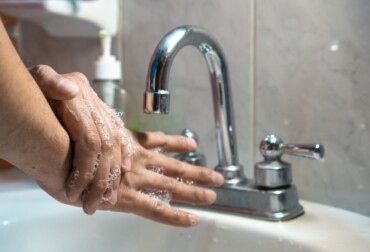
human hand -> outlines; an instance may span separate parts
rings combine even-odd
[[[118,191],[118,200],[113,208],[104,204],[99,207],[102,209],[110,209],[114,211],[130,212],[155,221],[167,224],[186,227],[195,225],[198,221],[198,217],[172,207],[166,202],[155,199],[163,196],[168,202],[172,197],[175,201],[194,204],[210,204],[214,202],[216,198],[216,194],[212,191],[204,188],[198,187],[196,185],[218,186],[223,184],[223,177],[210,169],[203,167],[199,167],[184,163],[166,156],[155,150],[160,149],[167,152],[187,152],[192,151],[196,148],[196,144],[193,139],[188,139],[182,136],[171,135],[167,135],[157,132],[145,132],[133,133],[125,129],[123,132],[126,153],[130,158],[126,158],[122,163],[122,176]],[[62,85],[56,85],[65,74],[51,78],[44,78],[41,87],[49,98],[56,97],[61,100],[66,100],[71,98],[75,94],[72,87],[73,83],[67,83],[70,88],[61,88]]]
[[[116,206],[111,210],[118,211],[130,212],[149,219],[162,223],[177,226],[187,227],[196,225],[199,221],[198,217],[190,213],[179,210],[170,206],[167,201],[172,197],[174,201],[193,204],[212,204],[216,198],[215,192],[198,186],[219,186],[223,184],[224,180],[222,175],[208,168],[191,165],[161,154],[158,148],[166,152],[187,152],[195,150],[196,144],[194,140],[178,135],[169,135],[159,132],[146,132],[132,133],[125,129],[125,139],[127,147],[131,156],[131,168],[123,172]]]
[[[50,66],[40,65],[30,69],[30,72],[47,98],[49,98],[49,103],[67,131],[74,145],[73,162],[73,169],[69,174],[66,185],[66,192],[67,196],[71,202],[75,202],[81,199],[84,211],[88,214],[92,214],[99,208],[101,204],[108,209],[114,206],[117,200],[117,189],[119,184],[121,171],[121,163],[127,163],[125,149],[122,143],[122,139],[121,132],[123,128],[123,122],[115,115],[113,111],[100,100],[92,90],[88,81],[84,75],[80,73],[72,73],[60,75],[54,71]]]

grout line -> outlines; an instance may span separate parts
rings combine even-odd
[[[256,0],[250,0],[250,33],[250,59],[249,66],[250,64],[249,73],[249,83],[250,81],[249,90],[249,102],[250,124],[250,128],[249,135],[250,139],[249,143],[250,143],[249,149],[250,151],[248,168],[251,169],[252,174],[254,169],[253,169],[255,162],[256,140],[256,14],[257,4]]]
[[[121,88],[123,84],[124,86],[124,71],[123,52],[123,28],[123,0],[117,0],[118,10],[118,15],[117,36],[116,34],[117,42],[117,58],[120,62],[121,60],[121,72],[122,76],[121,83]]]

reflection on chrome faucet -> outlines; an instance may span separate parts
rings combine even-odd
[[[203,55],[207,64],[209,72],[212,92],[217,144],[218,158],[219,163],[215,169],[225,177],[225,184],[220,188],[214,188],[218,196],[215,204],[205,207],[227,211],[240,213],[259,218],[277,221],[291,219],[303,213],[303,209],[299,203],[296,187],[290,183],[280,187],[269,188],[257,185],[253,180],[245,178],[242,167],[238,162],[232,103],[230,99],[231,93],[228,78],[226,61],[220,46],[209,34],[199,27],[189,26],[182,26],[172,30],[163,37],[156,48],[150,62],[147,76],[146,91],[144,97],[144,113],[167,114],[169,110],[170,95],[168,89],[168,81],[171,65],[177,53],[184,47],[190,45],[196,47]],[[288,174],[290,167],[277,175]],[[293,148],[286,148],[287,151]]]
[[[216,170],[223,174],[228,184],[237,184],[245,181],[242,168],[238,163],[232,105],[230,101],[230,91],[228,79],[227,66],[222,50],[215,40],[201,28],[192,26],[183,26],[170,31],[159,43],[151,59],[147,77],[146,90],[144,98],[144,111],[148,113],[165,114],[169,112],[170,95],[168,89],[168,79],[172,63],[177,53],[184,47],[190,45],[194,46],[201,52],[205,59],[208,67],[210,77],[215,121],[218,155],[219,163]]]

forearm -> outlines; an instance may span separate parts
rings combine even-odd
[[[16,166],[38,182],[42,187],[55,188],[55,191],[47,191],[54,197],[61,201],[65,201],[63,190],[65,179],[59,178],[66,178],[69,171],[70,163],[70,143],[68,135],[58,121],[43,95],[23,64],[12,45],[0,20],[0,22],[0,122],[0,157],[10,162]],[[55,183],[61,184],[56,186]]]

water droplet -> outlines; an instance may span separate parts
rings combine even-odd
[[[360,190],[364,190],[366,188],[365,185],[361,184],[357,184],[357,189]]]
[[[359,129],[363,130],[367,128],[367,125],[364,123],[360,123],[358,127],[359,127]]]
[[[330,51],[335,52],[339,50],[339,42],[338,41],[334,41],[330,46]]]
[[[228,226],[220,224],[219,225],[218,223],[217,228],[224,230],[228,230],[230,228]]]

